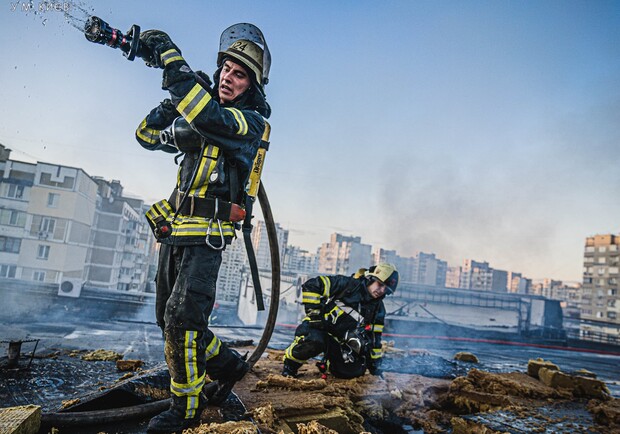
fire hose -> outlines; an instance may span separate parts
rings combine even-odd
[[[280,260],[275,223],[268,198],[262,180],[257,185],[257,196],[262,212],[267,232],[270,251],[271,267],[271,289],[269,309],[264,330],[258,344],[248,359],[251,368],[260,358],[267,347],[275,327],[279,304],[280,288]],[[157,414],[167,409],[170,405],[170,398],[157,401],[125,407],[91,411],[75,412],[70,411],[47,413],[42,414],[41,424],[45,426],[58,426],[62,427],[112,423],[134,418],[141,418]],[[90,17],[85,26],[85,36],[89,41],[107,45],[114,48],[120,48],[128,60],[132,60],[137,56],[146,59],[152,55],[139,46],[139,36],[140,28],[135,24],[128,34],[124,35],[118,30],[111,27],[104,21],[96,17]],[[261,311],[262,298],[256,302]],[[260,283],[253,279],[255,287]]]

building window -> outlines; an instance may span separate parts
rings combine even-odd
[[[604,317],[604,313],[601,311],[597,311],[596,316],[596,318],[602,318]]]
[[[44,271],[34,271],[33,274],[33,281],[35,281],[44,282],[45,280],[46,272]]]
[[[48,193],[47,207],[53,208],[57,208],[58,206],[59,199],[60,195],[56,193]]]
[[[50,246],[48,245],[39,245],[38,248],[37,259],[41,259],[46,260],[49,258]]]
[[[20,211],[7,209],[0,209],[0,224],[4,225],[21,227],[25,227],[26,221],[26,213]]]
[[[16,272],[16,266],[14,265],[0,265],[0,277],[7,278],[15,278]]]
[[[590,253],[595,251],[595,247],[593,246],[588,246],[585,248],[585,252],[586,252]]]
[[[23,185],[13,184],[9,184],[6,195],[6,197],[16,199],[22,199],[24,194],[24,187]]]
[[[45,217],[41,219],[40,229],[39,227],[40,232],[45,233],[51,234],[54,232],[56,220],[52,218]]]
[[[21,238],[16,238],[0,236],[0,251],[4,252],[15,253],[19,253],[21,245]]]
[[[598,249],[599,252],[605,252],[606,250],[606,246],[600,246]]]
[[[617,313],[615,312],[607,312],[607,318],[610,319],[614,319],[614,321],[617,317]]]
[[[606,258],[604,257],[601,257],[597,258],[597,263],[601,264],[605,264],[606,262]]]
[[[616,296],[617,294],[617,289],[608,289],[608,296]]]

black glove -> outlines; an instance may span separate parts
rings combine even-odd
[[[145,61],[148,67],[165,68],[161,59],[161,54],[173,48],[181,54],[181,52],[166,33],[158,30],[146,30],[140,34],[140,44],[151,52],[152,52],[152,57]]]
[[[324,323],[323,318],[321,314],[321,309],[310,309],[308,310],[307,311],[307,315],[309,319],[308,324],[310,327],[315,329],[322,330],[324,329]]]

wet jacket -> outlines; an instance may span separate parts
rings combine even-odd
[[[376,299],[369,294],[366,285],[367,280],[363,277],[352,277],[337,275],[335,276],[319,276],[305,282],[302,286],[302,300],[307,316],[304,320],[316,326],[326,328],[328,332],[338,339],[343,339],[347,331],[358,331],[368,339],[370,357],[375,362],[379,362],[382,356],[381,347],[381,336],[383,331],[386,312],[382,298]]]
[[[171,97],[152,110],[141,123],[136,132],[137,141],[146,149],[174,153],[179,151],[174,147],[160,143],[159,133],[170,126],[178,116],[182,116],[202,138],[192,146],[184,147],[183,159],[178,170],[176,189],[180,192],[188,191],[190,196],[215,198],[243,205],[244,189],[265,128],[265,122],[262,116],[243,101],[225,105],[219,103],[216,90],[204,87],[196,81],[194,73],[177,76],[183,78],[167,87]],[[147,214],[147,219],[153,228],[163,220],[171,224],[171,236],[158,240],[164,243],[179,245],[204,244],[209,226],[209,216],[179,214],[172,220],[178,203],[170,203],[166,198],[154,204]],[[211,229],[210,236],[215,244],[223,233],[227,244],[234,235],[234,223],[214,220],[210,222]],[[209,182],[214,170],[223,171],[216,182]],[[194,181],[190,186],[190,181],[195,170],[197,170]],[[179,55],[182,68],[185,63]]]

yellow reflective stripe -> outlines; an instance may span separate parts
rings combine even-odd
[[[325,276],[319,276],[321,280],[323,283],[324,289],[323,296],[327,298],[330,296],[331,282],[329,278]]]
[[[195,417],[199,402],[199,393],[196,394],[187,396],[186,408],[185,417],[186,419],[190,419]]]
[[[229,111],[232,113],[236,120],[239,128],[238,129],[237,134],[240,135],[246,135],[248,131],[248,126],[247,121],[245,117],[241,111],[235,108],[227,108],[225,109]]]
[[[159,142],[159,130],[152,129],[146,127],[147,122],[145,118],[141,123],[139,127],[136,131],[136,135],[142,140],[150,144],[155,144]]]
[[[208,228],[206,223],[183,224],[178,225],[180,218],[177,218],[172,226],[174,236],[205,236]],[[223,235],[226,236],[234,236],[234,226],[228,222],[221,222]],[[220,236],[220,231],[216,222],[211,224],[211,231],[210,235],[215,236]]]
[[[383,332],[384,328],[384,325],[378,324],[373,324],[372,326],[373,332]]]
[[[297,336],[291,345],[285,350],[285,354],[282,360],[289,359],[299,363],[305,363],[305,360],[301,360],[296,358],[292,355],[292,351],[293,349],[299,342],[302,338],[301,336]]]
[[[211,99],[210,94],[199,84],[195,84],[188,94],[181,100],[177,107],[177,111],[181,113],[187,122],[191,123],[198,114],[208,103]]]
[[[171,392],[178,396],[185,396],[193,394],[199,393],[205,381],[206,374],[204,373],[199,377],[192,383],[178,383],[172,380],[170,388]]]
[[[304,292],[306,291],[302,292],[302,303],[319,304],[320,302],[320,295],[317,294],[312,292]]]
[[[340,316],[345,313],[340,307],[336,306],[329,311],[329,312],[324,315],[324,316],[326,320],[330,320],[335,325],[337,321]],[[334,313],[334,315],[331,314]]]
[[[196,344],[196,336],[197,332],[193,331],[186,331],[185,336],[185,343],[184,347],[185,355],[185,359],[186,377],[189,384],[193,383],[197,377],[197,367]]]
[[[382,357],[382,354],[380,349],[373,349],[370,355],[371,359],[377,359]]]
[[[207,347],[206,352],[206,359],[207,361],[214,357],[218,355],[221,347],[221,341],[215,336],[214,336],[211,342]]]
[[[219,147],[209,144],[203,154],[195,181],[190,189],[190,194],[196,195],[201,197],[205,197],[209,186],[209,178],[217,163],[217,159],[219,154]],[[208,167],[206,166],[208,161]]]
[[[170,49],[160,55],[160,58],[164,65],[165,66],[172,62],[180,60],[184,60],[180,53],[175,49]]]

